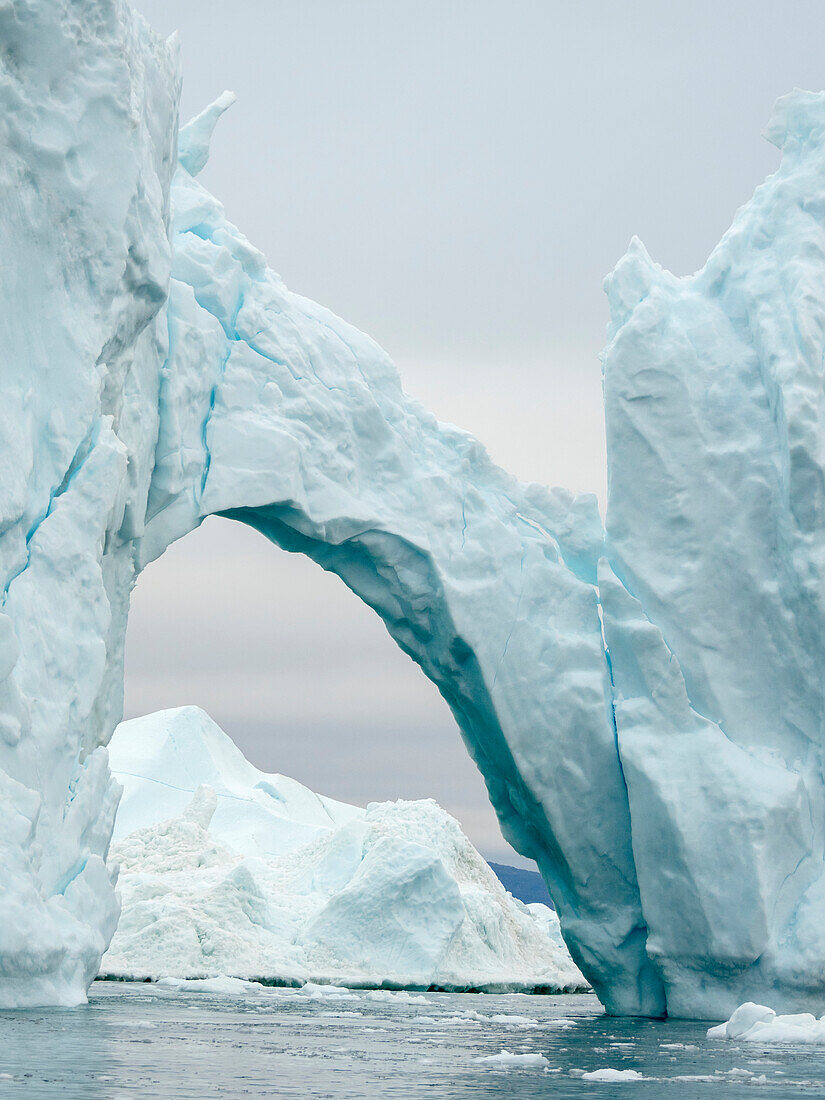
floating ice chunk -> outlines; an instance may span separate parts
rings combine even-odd
[[[475,1059],[480,1063],[505,1069],[516,1068],[543,1068],[549,1065],[548,1059],[542,1053],[513,1053],[503,1048],[499,1054]]]
[[[344,987],[329,983],[320,983],[308,981],[301,985],[297,992],[303,997],[318,1000],[344,1000],[351,1001],[357,999],[357,995]]]
[[[399,990],[395,991],[387,990],[375,990],[367,992],[366,996],[369,1000],[403,1004],[421,1004],[430,1005],[434,1003],[432,1000],[420,995],[412,994],[405,990]]]
[[[263,993],[265,987],[259,983],[248,981],[225,975],[205,979],[186,979],[171,977],[161,978],[155,983],[157,988],[176,992],[211,994],[223,996],[256,995]]]
[[[581,1079],[586,1081],[602,1083],[623,1082],[639,1081],[644,1079],[641,1073],[632,1069],[617,1069],[608,1067],[586,1072],[581,1075]]]
[[[736,1009],[728,1021],[710,1028],[707,1033],[708,1039],[724,1039],[769,1044],[804,1044],[825,1045],[825,1015],[819,1018],[809,1013],[777,1015],[771,1008],[748,1002]]]
[[[538,1021],[534,1018],[518,1015],[496,1014],[489,1017],[490,1022],[514,1027],[531,1028],[538,1026]]]
[[[721,1038],[738,1039],[744,1037],[754,1024],[770,1022],[776,1017],[776,1013],[770,1008],[751,1002],[747,1002],[736,1009],[727,1022],[716,1026],[708,1030],[708,1038]]]

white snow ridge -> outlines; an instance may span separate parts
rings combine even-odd
[[[587,988],[562,941],[556,915],[544,905],[526,905],[509,895],[452,818],[432,801],[373,803],[364,810],[315,795],[296,781],[256,770],[212,720],[197,707],[184,707],[121,723],[110,744],[111,766],[124,788],[109,863],[119,864],[123,907],[118,929],[100,968],[109,977],[200,979],[224,976],[273,983],[332,982],[347,985],[498,991],[569,990]]]

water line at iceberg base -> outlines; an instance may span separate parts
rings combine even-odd
[[[571,955],[611,1014],[723,1018],[748,999],[785,1009],[819,1006],[825,982],[822,718],[825,348],[825,95],[798,92],[779,101],[769,133],[783,157],[698,273],[682,280],[662,271],[635,241],[606,284],[612,318],[603,359],[610,497],[604,530],[593,497],[519,482],[494,465],[475,438],[435,419],[403,391],[394,367],[373,341],[316,304],[290,292],[197,180],[227,95],[178,133],[179,67],[176,42],[159,40],[123,0],[21,0],[0,25],[16,73],[0,84],[0,190],[17,198],[2,211],[0,284],[5,356],[0,432],[0,587],[0,837],[7,879],[0,903],[0,1005],[80,1004],[117,926],[118,908],[106,859],[117,803],[104,747],[122,715],[124,640],[131,589],[140,571],[211,514],[250,524],[284,550],[309,554],[372,607],[449,703],[511,844],[537,862],[552,894]]]

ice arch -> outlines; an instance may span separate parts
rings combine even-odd
[[[0,10],[0,256],[0,371],[0,859],[0,1005],[82,1001],[118,914],[104,860],[117,801],[103,748],[122,711],[123,645],[131,587],[139,571],[210,514],[240,521],[335,572],[378,614],[451,705],[510,841],[540,863],[574,957],[611,1011],[720,1017],[745,999],[768,999],[778,1007],[819,1005],[825,982],[825,842],[822,765],[825,484],[825,97],[799,93],[781,102],[769,135],[784,150],[781,167],[741,212],[704,269],[686,280],[661,271],[635,243],[608,284],[612,318],[605,364],[610,494],[605,538],[592,499],[518,483],[493,465],[475,439],[435,420],[405,394],[391,365],[374,343],[323,309],[289,292],[196,180],[225,97],[178,135],[176,44],[157,40],[123,0],[18,0]]]
[[[24,0],[2,10],[0,245],[16,262],[1,271],[3,366],[0,666],[0,840],[7,883],[0,899],[0,1004],[71,1003],[82,998],[117,917],[114,896],[103,862],[116,801],[102,748],[121,714],[123,644],[131,585],[140,570],[209,514],[249,523],[285,549],[303,552],[335,572],[382,617],[394,639],[418,662],[452,707],[510,840],[537,860],[548,878],[576,955],[615,1011],[658,1012],[664,1008],[659,981],[644,951],[645,932],[630,848],[630,823],[616,750],[594,576],[602,536],[594,500],[519,484],[492,464],[476,440],[436,420],[403,393],[394,369],[374,342],[314,304],[288,292],[196,179],[225,97],[181,133],[176,155],[178,82],[176,44],[160,42],[122,0]],[[581,806],[588,806],[589,828],[581,829]]]
[[[595,579],[603,534],[594,499],[520,484],[492,464],[477,440],[438,422],[403,392],[394,368],[373,341],[312,302],[290,293],[191,174],[204,160],[210,127],[228,100],[222,100],[181,132],[181,168],[173,180],[173,264],[168,310],[169,352],[160,389],[160,427],[144,532],[137,545],[139,567],[207,515],[218,514],[251,525],[286,550],[305,553],[342,580],[380,615],[394,639],[422,668],[452,708],[509,839],[539,862],[569,920],[582,960],[600,973],[633,973],[633,979],[604,997],[619,1011],[659,1011],[658,979],[644,953],[645,936],[629,847],[629,824],[617,761]],[[605,796],[591,836],[576,838],[577,809],[592,796],[594,784]],[[591,762],[588,773],[570,767],[572,737]],[[617,907],[604,907],[605,898],[622,899]]]

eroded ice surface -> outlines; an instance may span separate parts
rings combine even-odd
[[[124,789],[109,861],[120,865],[119,887],[123,903],[119,927],[100,968],[109,977],[195,979],[229,977],[291,983],[318,980],[348,984],[498,990],[566,990],[586,987],[562,942],[555,913],[543,905],[525,905],[510,896],[461,831],[459,824],[432,801],[376,803],[364,810],[318,796],[292,779],[256,770],[202,709],[185,707],[121,723],[109,746],[112,770]]]

